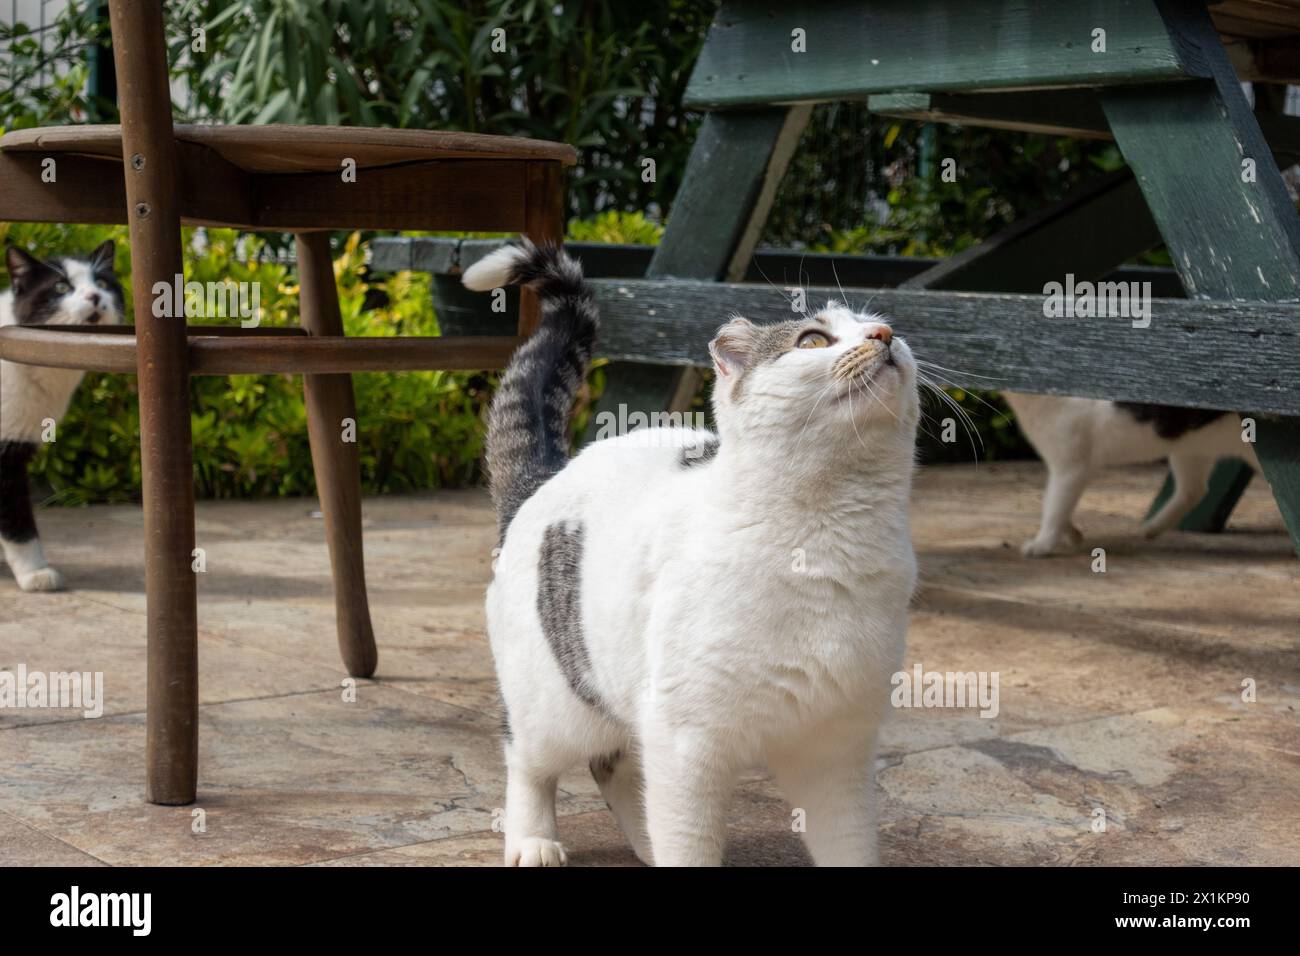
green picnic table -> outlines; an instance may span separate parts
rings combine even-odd
[[[874,113],[923,120],[1115,140],[1128,167],[1097,179],[962,254],[918,267],[866,257],[856,264],[841,257],[799,264],[808,301],[845,296],[889,317],[920,355],[971,375],[964,385],[1228,410],[1256,420],[1256,451],[1293,540],[1300,552],[1300,221],[1275,160],[1300,161],[1300,120],[1281,111],[1287,82],[1300,82],[1300,0],[809,0],[725,0],[711,27],[687,89],[686,103],[706,112],[661,244],[652,253],[623,248],[592,256],[604,325],[600,350],[612,360],[602,409],[682,410],[693,396],[712,331],[733,311],[759,321],[789,318],[790,302],[754,277],[756,243],[779,184],[815,103],[863,99]],[[1156,281],[1148,323],[1121,314],[1054,319],[1043,314],[1046,284],[1106,280],[1135,256],[1164,243],[1187,298],[1175,298],[1178,282]],[[1207,498],[1182,524],[1188,530],[1221,531],[1252,473],[1246,465],[1226,460],[1216,469]],[[438,273],[482,252],[474,243],[389,247],[380,254],[391,268],[406,254]],[[788,255],[759,251],[762,276],[790,276]],[[1242,86],[1252,83],[1253,109]]]
[[[1273,154],[1292,162],[1300,151],[1300,121],[1281,114],[1280,90],[1300,76],[1300,2],[1289,0],[905,0],[815,0],[798,4],[769,0],[726,0],[711,28],[687,89],[686,103],[707,111],[663,239],[642,280],[597,280],[603,310],[610,324],[638,328],[680,366],[704,362],[703,347],[719,320],[734,309],[756,320],[787,318],[790,306],[766,286],[733,284],[744,274],[776,189],[814,103],[866,99],[872,112],[948,122],[1114,139],[1128,165],[964,253],[884,290],[845,290],[892,319],[918,352],[945,366],[975,374],[984,387],[1232,410],[1257,420],[1256,451],[1293,540],[1300,552],[1300,223]],[[1149,325],[1118,315],[1073,319],[1044,317],[1043,294],[1047,282],[1094,281],[1163,241],[1189,299],[1153,298]],[[1209,496],[1182,526],[1192,530],[1220,530],[1250,477],[1247,465],[1225,462],[1216,470]],[[663,395],[680,394],[681,369],[658,367]],[[832,286],[807,290],[809,301],[841,294]],[[1254,83],[1253,111],[1241,82]]]

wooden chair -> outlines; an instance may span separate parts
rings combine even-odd
[[[499,368],[537,322],[537,304],[530,294],[522,298],[517,336],[345,339],[325,231],[344,228],[519,231],[536,240],[560,240],[563,222],[563,167],[575,163],[575,151],[562,144],[463,133],[326,127],[174,127],[160,3],[111,0],[109,4],[122,126],[79,126],[17,131],[0,139],[0,218],[23,221],[129,223],[135,326],[122,329],[11,327],[0,330],[0,356],[16,363],[138,374],[143,478],[147,608],[147,800],[161,805],[192,803],[196,793],[198,708],[194,498],[188,381],[191,374],[303,373],[312,452],[332,564],[340,649],[349,674],[364,678],[374,673],[377,658],[364,581],[357,445],[342,441],[344,419],[355,418],[352,371]],[[181,222],[296,233],[302,330],[197,327],[153,315],[154,287],[182,273]],[[44,183],[41,174],[47,158],[56,160],[56,182]],[[342,175],[354,163],[355,177]]]

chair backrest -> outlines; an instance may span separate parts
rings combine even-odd
[[[137,306],[149,297],[155,277],[169,280],[181,271],[180,223],[177,199],[176,153],[172,127],[170,91],[163,27],[162,4],[156,0],[110,0],[109,5],[122,131],[123,163],[133,264],[133,291]],[[153,325],[136,317],[142,330]]]
[[[122,129],[123,170],[132,258],[132,289],[137,347],[137,378],[140,396],[143,472],[164,487],[149,488],[151,478],[146,476],[146,495],[173,503],[174,513],[146,509],[146,536],[193,542],[192,506],[193,488],[189,452],[189,416],[168,415],[158,424],[159,408],[188,407],[189,371],[185,315],[162,319],[152,314],[153,290],[158,283],[172,284],[183,271],[177,179],[177,159],[172,127],[170,92],[160,0],[110,0],[109,7]],[[178,602],[150,602],[150,629],[168,633],[186,634],[194,617],[193,596],[182,591]],[[151,555],[147,573],[151,595],[159,588],[170,589],[175,581],[173,569],[153,567],[158,558]]]

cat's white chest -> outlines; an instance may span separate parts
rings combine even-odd
[[[877,553],[860,552],[856,562],[847,562],[843,548],[823,540],[763,533],[752,539],[719,539],[713,546],[689,549],[665,570],[665,578],[655,590],[656,624],[648,633],[652,686],[681,689],[686,708],[694,713],[708,712],[716,725],[728,725],[755,742],[839,714],[885,692],[889,677],[901,664],[906,634],[906,609],[915,581],[915,564],[909,543],[876,541]]]
[[[0,440],[37,443],[46,440],[66,412],[71,399],[84,375],[81,370],[40,367],[0,362]]]

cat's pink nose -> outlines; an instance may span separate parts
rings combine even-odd
[[[892,339],[892,330],[889,326],[877,323],[867,328],[865,335],[865,339],[875,339],[880,341],[888,347]]]

